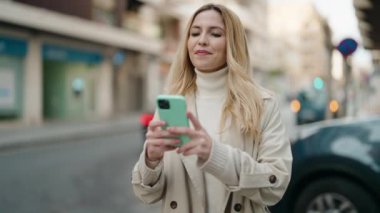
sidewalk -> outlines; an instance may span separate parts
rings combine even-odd
[[[0,150],[5,149],[9,149],[24,146],[40,145],[46,143],[66,141],[83,139],[84,138],[101,136],[124,133],[132,131],[136,131],[140,129],[139,118],[140,113],[136,113],[123,117],[100,121],[64,122],[47,122],[39,126],[14,126],[16,125],[9,126],[0,124]]]

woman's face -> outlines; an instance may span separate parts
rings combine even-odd
[[[211,10],[205,10],[207,11],[200,12],[195,18],[190,28],[188,41],[187,42],[188,53],[192,63],[196,69],[202,72],[212,72],[222,68],[226,65],[226,42],[225,27],[221,15],[217,11]]]

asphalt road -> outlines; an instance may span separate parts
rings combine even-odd
[[[41,145],[20,147],[16,149],[8,149],[0,151],[0,213],[6,213],[125,213],[138,213],[159,212],[159,203],[149,206],[141,202],[134,197],[130,180],[132,168],[137,159],[142,147],[140,131],[135,130],[124,134],[100,136],[73,141],[68,141],[56,143],[45,143]]]

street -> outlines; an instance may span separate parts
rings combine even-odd
[[[57,213],[65,212],[76,213],[133,213],[158,212],[159,204],[148,206],[139,201],[133,194],[130,178],[132,169],[142,147],[141,134],[137,129],[122,134],[78,140],[32,146],[22,148],[1,150],[0,155],[0,212],[23,213],[37,212],[42,213],[48,212]]]
[[[19,129],[3,129],[0,133],[2,141],[10,141],[0,146],[0,212],[23,213],[37,212],[42,213],[48,212],[57,213],[67,212],[74,213],[136,213],[159,212],[159,203],[151,205],[144,204],[134,196],[130,180],[132,169],[141,151],[142,145],[142,135],[138,125],[132,122],[138,118],[132,118],[115,122],[100,124],[95,123],[91,125],[83,123],[60,125],[47,125],[41,128]],[[291,116],[287,108],[283,106],[282,111],[285,126],[291,130],[289,123]]]

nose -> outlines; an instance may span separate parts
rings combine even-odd
[[[198,43],[198,44],[202,46],[207,45],[208,41],[207,35],[204,33],[202,33],[199,38]]]

